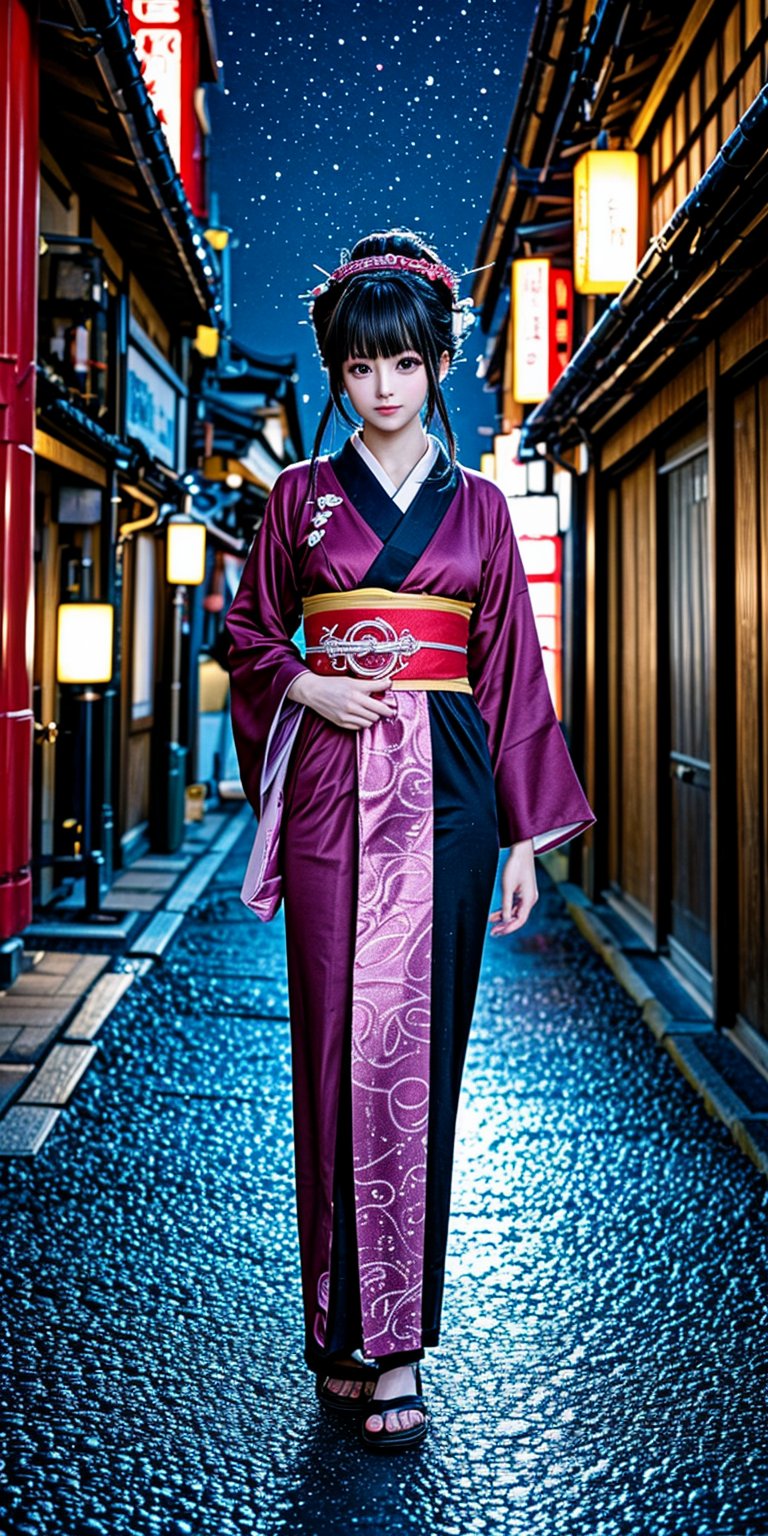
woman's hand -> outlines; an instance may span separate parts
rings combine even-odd
[[[396,716],[396,704],[385,699],[372,697],[376,693],[383,694],[387,684],[381,680],[371,681],[349,677],[330,678],[322,677],[308,670],[294,680],[288,691],[288,697],[309,707],[335,725],[344,729],[357,731],[374,723],[377,719]]]
[[[512,845],[502,873],[502,908],[491,913],[489,920],[497,926],[491,928],[491,936],[507,935],[521,928],[527,920],[538,898],[533,845],[532,839]]]

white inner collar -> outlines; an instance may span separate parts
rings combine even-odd
[[[406,511],[415,497],[425,479],[429,476],[439,451],[439,440],[431,434],[427,434],[427,449],[401,485],[397,487],[375,456],[365,444],[359,432],[355,432],[351,439],[353,446],[362,458],[383,488],[401,511]]]

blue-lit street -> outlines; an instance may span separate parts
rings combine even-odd
[[[766,1185],[640,1022],[637,1009],[573,926],[548,879],[530,927],[514,939],[489,943],[463,1096],[443,1345],[424,1370],[432,1433],[421,1454],[381,1463],[359,1447],[356,1426],[329,1422],[318,1407],[303,1363],[292,1180],[287,1005],[280,920],[269,929],[253,920],[238,899],[250,831],[185,922],[164,961],[137,979],[102,1030],[100,1055],[38,1157],[2,1165],[3,1423],[7,1448],[0,1527],[15,1536],[234,1536],[238,1533],[506,1533],[527,1536],[762,1536],[768,1527],[766,1400],[768,1349],[764,1319]]]

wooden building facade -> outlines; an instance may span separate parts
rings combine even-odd
[[[573,585],[565,594],[575,636],[566,717],[583,722],[582,771],[599,821],[571,861],[570,873],[594,900],[607,901],[649,949],[664,956],[678,977],[763,1067],[768,1066],[768,298],[768,86],[768,0],[701,1],[673,16],[651,3],[634,8],[628,25],[618,28],[622,6],[575,4],[557,11],[540,6],[507,149],[476,261],[494,263],[475,288],[489,335],[488,380],[498,391],[500,425],[520,425],[520,457],[539,456],[572,474]],[[641,156],[648,245],[640,249],[636,274],[615,297],[582,296],[577,305],[576,351],[544,401],[524,410],[509,398],[504,359],[511,342],[511,319],[502,310],[511,259],[545,251],[564,264],[572,259],[572,166],[585,148],[632,148]],[[520,104],[537,99],[557,102],[532,130]]]

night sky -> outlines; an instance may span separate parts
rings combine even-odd
[[[233,252],[234,336],[261,352],[298,354],[305,446],[308,452],[325,396],[324,379],[300,295],[322,280],[313,263],[332,271],[342,250],[378,227],[404,224],[427,236],[455,271],[471,268],[502,154],[537,0],[297,0],[214,0],[224,90],[208,92],[213,127],[211,185],[218,190],[221,219],[232,226],[239,244]],[[474,374],[485,340],[477,324],[465,340],[464,353],[445,389],[463,462],[475,468],[485,444],[477,428],[493,426],[494,401]]]

